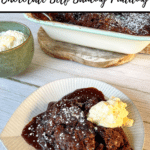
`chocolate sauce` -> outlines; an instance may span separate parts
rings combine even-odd
[[[87,120],[88,110],[94,105],[101,101],[105,101],[104,96],[102,92],[94,88],[82,88],[84,89],[79,89],[65,96],[57,102],[53,102],[49,103],[46,111],[33,118],[24,128],[22,132],[22,136],[26,142],[34,147],[39,150],[104,150],[106,149],[111,150],[111,148],[116,146],[116,150],[120,150],[121,147],[123,147],[123,150],[131,150],[128,142],[122,129],[123,128],[110,129],[98,126]]]
[[[88,105],[88,101],[92,101],[94,99],[94,104],[96,101],[96,103],[100,101],[105,101],[104,96],[101,91],[96,90],[98,89],[92,88],[85,88],[83,89],[79,89],[65,96],[59,101],[56,103],[52,102],[48,104],[48,106],[47,111],[33,118],[31,122],[25,126],[24,130],[23,128],[22,136],[26,141],[27,143],[31,145],[37,149],[53,149],[53,142],[52,145],[46,140],[48,136],[46,138],[46,133],[45,135],[43,134],[45,130],[44,127],[48,126],[47,123],[48,122],[52,121],[53,123],[51,124],[55,127],[54,122],[60,122],[55,119],[55,118],[59,112],[57,112],[61,109],[64,109],[64,112],[69,114],[65,108],[72,108],[71,113],[73,112],[73,108],[75,111],[74,116],[75,114],[78,118],[79,117],[83,114],[84,116],[85,106],[86,108],[86,113],[89,109],[93,104],[93,103],[89,103]],[[72,118],[69,116],[70,117],[64,120],[63,124],[66,124],[70,126],[71,125],[64,122],[66,121],[70,121]],[[42,138],[42,136],[40,132],[42,132],[43,136]],[[60,123],[61,125],[62,123],[62,119]],[[83,118],[79,118],[77,119],[81,119]],[[37,128],[40,127],[40,129]],[[50,138],[53,139],[53,137]],[[79,106],[74,106],[77,105]],[[51,112],[54,111],[56,112]],[[45,144],[45,148],[44,146]]]

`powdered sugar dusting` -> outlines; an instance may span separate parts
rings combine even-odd
[[[69,94],[56,103],[50,103],[47,110],[41,114],[33,118],[31,122],[25,127],[22,134],[26,141],[37,149],[42,150],[79,150],[84,149],[89,150],[106,149],[106,146],[112,147],[116,147],[116,140],[119,144],[117,145],[120,147],[122,140],[120,140],[119,133],[115,137],[119,137],[119,139],[115,139],[111,143],[106,145],[103,140],[104,139],[102,136],[105,132],[104,128],[98,126],[92,123],[87,120],[87,115],[91,107],[96,104],[100,101],[105,101],[104,96],[101,92],[94,88],[86,88],[84,89],[80,89],[73,92]],[[111,129],[109,133],[117,132]],[[110,135],[107,140],[111,140]]]
[[[148,34],[148,29],[147,31],[145,27],[150,25],[150,14],[148,13],[122,13],[116,16],[116,21],[123,27],[125,27],[134,32],[137,34],[138,34],[142,33],[143,35]]]

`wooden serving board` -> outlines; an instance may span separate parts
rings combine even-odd
[[[86,47],[68,43],[57,41],[49,37],[46,33],[42,27],[41,26],[38,32],[38,41],[42,50],[47,54],[52,57],[68,60],[74,61],[82,64],[94,67],[106,67],[117,66],[128,62],[132,60],[135,56],[135,54],[124,54],[113,52],[96,49]]]
[[[145,48],[139,53],[146,54],[150,54],[150,44]]]

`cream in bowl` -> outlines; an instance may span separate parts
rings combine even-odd
[[[28,67],[32,60],[34,52],[34,42],[32,34],[29,28],[25,25],[21,23],[17,22],[5,21],[1,21],[0,24],[0,77],[9,77],[17,75],[22,72]]]
[[[0,52],[3,51],[16,47],[23,43],[27,38],[27,37],[24,33],[14,30],[7,30],[9,31],[5,31],[0,33]]]

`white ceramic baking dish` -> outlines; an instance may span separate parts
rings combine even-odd
[[[80,26],[67,24],[54,21],[45,21],[39,20],[35,18],[30,14],[32,13],[27,13],[23,15],[31,21],[41,24],[41,25],[48,35],[52,38],[56,40],[75,44],[104,50],[111,51],[128,54],[134,54],[139,52],[145,48],[150,42],[150,36],[137,36],[109,31],[99,30],[101,29],[96,29]]]

